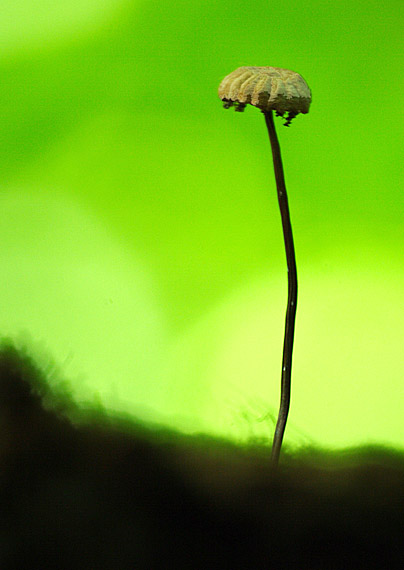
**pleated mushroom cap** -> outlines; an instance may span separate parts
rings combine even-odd
[[[289,111],[289,116],[295,116],[300,113],[308,113],[311,101],[311,91],[304,79],[298,73],[285,69],[273,67],[264,67],[244,66],[237,69],[225,77],[220,84],[218,92],[221,99],[225,102],[225,106],[229,107],[235,104],[240,106],[242,111],[246,104],[250,104],[259,108],[263,111],[275,110],[280,116]]]

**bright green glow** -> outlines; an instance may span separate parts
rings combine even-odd
[[[40,47],[46,44],[57,43],[80,33],[92,32],[107,21],[111,19],[120,7],[124,4],[124,0],[75,0],[71,1],[53,0],[2,0],[1,7],[0,32],[2,52],[2,57],[12,50],[24,48]]]
[[[2,188],[0,198],[1,333],[16,336],[23,330],[61,365],[79,400],[98,398],[109,407],[130,412],[189,431],[201,429],[239,439],[254,435],[271,436],[273,425],[266,413],[277,414],[286,294],[286,270],[268,138],[262,114],[250,107],[243,115],[223,110],[216,94],[221,78],[240,65],[272,65],[294,69],[303,75],[314,92],[310,114],[296,118],[288,130],[276,123],[281,142],[296,245],[299,285],[291,412],[285,441],[298,443],[310,440],[332,447],[373,441],[404,445],[402,397],[404,316],[400,305],[404,278],[402,241],[401,138],[402,133],[399,65],[402,36],[398,18],[398,2],[353,4],[347,0],[276,3],[276,9],[263,0],[254,3],[183,0],[176,2],[144,2],[104,21],[95,36],[85,24],[74,42],[52,46],[45,38],[42,51],[3,57],[0,124]],[[25,19],[20,26],[22,48],[27,47]],[[112,2],[97,3],[104,15]],[[65,9],[77,15],[74,2]],[[49,12],[48,29],[55,25]]]
[[[0,285],[2,302],[1,329],[4,334],[9,335],[22,332],[34,346],[38,343],[40,352],[50,353],[62,367],[64,374],[72,380],[78,399],[91,401],[94,393],[100,401],[111,400],[119,407],[119,401],[129,393],[132,399],[147,404],[152,388],[150,378],[154,376],[164,338],[163,326],[152,293],[154,286],[142,263],[132,255],[128,254],[91,214],[60,196],[47,193],[24,192],[20,190],[3,194],[0,199],[0,216],[4,246],[0,254],[1,264],[7,276]]]

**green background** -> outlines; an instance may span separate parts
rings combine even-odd
[[[347,0],[270,1],[168,0],[52,2],[48,0],[3,0],[0,22],[0,164],[1,180],[0,203],[0,330],[47,363],[49,375],[57,380],[57,367],[70,382],[75,398],[191,432],[201,430],[239,440],[257,436],[272,439],[273,421],[277,413],[287,285],[285,257],[267,132],[261,112],[249,106],[243,114],[223,110],[216,90],[223,77],[241,65],[270,65],[299,71],[311,87],[313,100],[309,115],[296,117],[289,129],[276,120],[283,156],[295,241],[299,280],[299,295],[293,370],[292,402],[285,442],[292,444],[314,443],[330,447],[381,442],[402,448],[404,440],[403,284],[402,99],[403,13],[401,0],[354,2]]]

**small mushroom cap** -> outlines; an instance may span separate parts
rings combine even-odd
[[[275,110],[282,115],[286,112],[293,116],[302,113],[308,113],[311,100],[311,91],[302,76],[293,71],[275,67],[262,67],[244,66],[237,69],[225,77],[220,84],[218,92],[221,99],[229,104],[238,103],[243,108],[247,103],[259,108],[263,111]]]

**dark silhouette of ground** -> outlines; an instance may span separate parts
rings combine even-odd
[[[391,449],[359,449],[337,454],[308,450],[292,455],[283,453],[281,467],[276,477],[271,477],[269,466],[269,449],[263,446],[238,447],[227,442],[202,436],[183,436],[167,430],[146,428],[132,421],[112,417],[101,411],[81,412],[69,400],[68,394],[55,393],[40,370],[25,353],[4,342],[0,354],[0,569],[5,570],[41,569],[92,570],[215,569],[297,569],[301,570],[404,569],[404,457]]]

